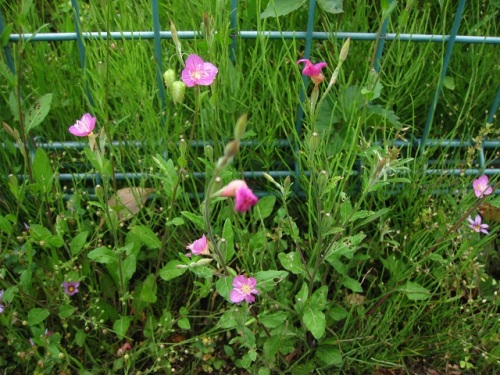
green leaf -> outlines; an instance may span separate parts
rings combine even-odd
[[[286,254],[281,252],[278,256],[280,262],[285,269],[297,275],[302,275],[306,276],[307,274],[306,269],[301,260],[299,252],[291,252]]]
[[[425,300],[431,297],[431,292],[430,294],[429,290],[417,283],[408,281],[405,285],[404,285],[397,290],[399,290],[405,293],[407,297],[411,300],[417,301],[420,300]]]
[[[258,291],[269,291],[274,289],[278,283],[284,280],[288,276],[288,272],[284,271],[270,270],[260,271],[254,274],[253,276],[256,280],[258,284]]]
[[[41,308],[32,308],[28,313],[28,323],[31,327],[32,326],[36,325],[44,321],[50,314],[49,310]]]
[[[125,285],[126,284],[131,280],[131,279],[136,270],[136,259],[135,255],[131,254],[130,254],[123,260],[122,265],[122,271]]]
[[[320,360],[323,366],[335,366],[339,367],[343,364],[341,352],[337,347],[328,345],[318,347],[315,353],[316,357]]]
[[[308,297],[309,289],[309,288],[306,282],[304,282],[299,292],[296,294],[295,299],[295,303],[294,307],[296,311],[300,313],[303,309],[306,303]]]
[[[235,253],[234,248],[234,233],[232,228],[231,221],[230,219],[226,219],[223,229],[222,236],[225,240],[225,244],[223,250],[223,256],[225,260],[226,263],[230,263],[229,262],[233,257]]]
[[[141,300],[147,303],[155,303],[157,300],[157,286],[155,282],[155,278],[154,274],[149,274],[143,283],[141,290],[140,297]]]
[[[76,308],[69,304],[64,304],[59,307],[59,311],[58,314],[61,319],[65,319],[69,317],[73,314],[76,309]]]
[[[184,329],[191,329],[191,326],[188,318],[186,317],[182,317],[184,318],[179,319],[178,324],[179,328]]]
[[[37,126],[44,120],[48,113],[50,109],[53,94],[49,93],[41,97],[37,100],[33,104],[29,110],[26,115],[25,123],[26,129],[26,133],[30,132],[33,129]]]
[[[11,234],[12,232],[12,225],[9,220],[7,220],[4,216],[0,215],[0,230],[6,233],[7,234]]]
[[[202,216],[194,214],[188,211],[182,211],[181,214],[193,223],[200,229],[203,231],[206,231],[206,225],[204,220]]]
[[[177,226],[184,225],[184,220],[182,218],[178,217],[177,217],[173,219],[172,220],[167,222],[166,225],[168,226],[173,225]]]
[[[44,193],[48,194],[52,188],[54,173],[51,167],[50,161],[46,153],[42,148],[38,148],[35,154],[33,165],[33,173],[35,180],[39,186],[43,189]]]
[[[453,91],[455,88],[455,82],[453,78],[454,77],[445,76],[443,82],[443,86],[448,89]]]
[[[264,219],[270,216],[273,210],[276,201],[276,197],[274,196],[265,196],[259,200],[255,208],[256,210],[257,208],[258,216],[260,219]]]
[[[303,322],[307,329],[311,332],[315,339],[319,340],[323,335],[325,331],[326,325],[326,321],[324,313],[319,310],[313,306],[310,305],[304,308],[303,317]]]
[[[331,309],[328,312],[329,317],[335,321],[340,321],[344,319],[348,316],[348,312],[343,308],[339,306],[336,306]]]
[[[74,256],[78,255],[83,248],[87,242],[88,232],[84,231],[79,233],[71,240],[70,244],[70,248],[72,256]]]
[[[117,255],[112,250],[108,248],[103,246],[93,250],[88,253],[87,256],[90,259],[98,263],[108,264],[117,262]]]
[[[361,210],[355,213],[349,218],[349,222],[352,222],[356,220],[368,217],[374,213],[373,211]]]
[[[114,330],[119,339],[123,339],[125,336],[130,325],[132,318],[128,316],[124,316],[114,322],[113,326],[113,330]]]
[[[321,311],[325,309],[327,304],[328,285],[324,285],[323,286],[317,289],[312,295],[308,303],[313,306],[317,309]]]
[[[167,198],[172,199],[174,198],[174,190],[178,183],[178,175],[172,160],[165,161],[162,156],[158,155],[153,158],[163,174],[160,178],[163,183],[163,187],[166,194]]]
[[[342,13],[343,11],[343,0],[317,0],[317,2],[323,11],[335,14]]]
[[[149,227],[145,226],[135,226],[130,229],[130,231],[138,237],[140,241],[144,244],[149,248],[153,249],[157,249],[161,248],[161,242],[155,234]]]
[[[229,298],[230,292],[232,288],[232,282],[233,278],[229,277],[222,277],[217,280],[216,285],[216,289],[220,296],[224,298],[229,301],[230,300]]]
[[[267,328],[275,328],[281,325],[288,318],[289,314],[288,312],[282,311],[278,311],[278,312],[266,315],[264,315],[259,317],[259,322]]]
[[[279,335],[272,335],[264,342],[263,349],[263,353],[262,353],[265,359],[266,360],[272,363],[283,341],[281,336]],[[260,370],[259,371],[258,375],[264,374],[260,371]],[[267,373],[270,374],[270,371]]]
[[[261,19],[271,17],[277,17],[285,15],[297,9],[307,2],[304,0],[270,0],[264,12],[260,16]]]
[[[75,338],[74,342],[80,347],[83,347],[86,337],[86,333],[83,331],[85,330],[78,330],[76,334],[75,333]]]
[[[220,318],[218,324],[218,326],[224,329],[228,329],[233,328],[237,326],[237,322],[235,318],[235,315],[233,311],[226,311]]]
[[[180,276],[186,272],[188,268],[178,268],[177,266],[181,265],[185,267],[185,264],[177,260],[171,260],[160,270],[159,275],[163,280],[168,281],[175,278]]]
[[[2,302],[11,303],[14,299],[15,295],[19,292],[19,290],[18,286],[14,286],[7,288],[4,292],[2,298]]]
[[[361,283],[354,279],[349,277],[345,277],[342,281],[342,285],[343,285],[349,289],[354,292],[360,293],[364,291],[363,290],[361,284]]]

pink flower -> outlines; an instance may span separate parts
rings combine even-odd
[[[321,72],[322,69],[327,66],[327,62],[321,62],[316,64],[312,64],[309,59],[301,59],[297,61],[298,64],[303,63],[305,63],[304,70],[303,68],[302,74],[311,77],[311,80],[317,85],[321,83],[325,78]]]
[[[482,175],[477,179],[473,181],[473,186],[476,197],[480,198],[484,195],[488,195],[492,194],[493,190],[491,186],[488,185],[489,180],[487,175]]]
[[[82,137],[90,135],[93,131],[95,126],[96,118],[87,113],[82,116],[81,120],[77,120],[75,124],[69,127],[69,132],[76,136]]]
[[[482,220],[480,215],[477,215],[474,221],[469,216],[468,220],[470,224],[469,227],[473,230],[478,233],[482,232],[483,233],[488,234],[488,232],[486,229],[490,226],[487,224],[482,224]]]
[[[182,80],[188,87],[192,87],[198,85],[207,86],[211,85],[217,74],[218,70],[212,63],[204,62],[198,55],[192,54],[188,56],[186,61],[186,65],[185,69],[181,72]]]
[[[233,287],[230,293],[230,300],[234,303],[239,303],[244,300],[249,303],[251,303],[255,301],[253,294],[257,294],[260,292],[255,289],[256,283],[256,279],[252,277],[247,278],[243,275],[239,275],[234,278],[232,283]]]
[[[80,283],[77,281],[75,282],[63,282],[62,287],[63,285],[64,291],[65,293],[71,296],[72,296],[80,291],[78,289]]]
[[[229,197],[235,197],[235,207],[236,211],[240,212],[244,212],[248,210],[252,207],[257,203],[258,199],[250,188],[249,188],[244,180],[233,180],[221,190],[220,196]]]
[[[204,234],[201,238],[188,245],[186,248],[192,251],[192,253],[187,253],[186,256],[190,257],[192,254],[197,255],[208,254],[209,252],[209,247],[208,242],[205,235]]]

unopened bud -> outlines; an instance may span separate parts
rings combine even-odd
[[[214,260],[210,258],[204,258],[199,260],[195,263],[196,265],[197,266],[205,266],[209,264]]]
[[[170,27],[171,31],[172,39],[174,43],[176,48],[176,52],[179,59],[183,65],[184,66],[185,64],[183,59],[182,58],[182,49],[179,37],[178,36],[177,31],[173,22],[174,21],[170,21]]]
[[[167,69],[163,75],[164,82],[167,88],[172,89],[172,87],[176,79],[176,74],[174,70],[172,69]]]
[[[184,82],[180,81],[174,81],[171,89],[173,101],[175,104],[184,102],[185,90],[186,92],[186,86]]]
[[[238,153],[239,149],[240,142],[236,139],[231,141],[225,146],[224,152],[224,156],[229,159],[232,160],[237,153]]]
[[[349,51],[350,41],[350,36],[345,42],[342,47],[340,52],[339,59],[340,62],[344,62],[346,59]]]
[[[98,198],[102,200],[104,197],[104,190],[102,186],[100,185],[96,185],[95,188],[95,193]]]
[[[234,131],[234,139],[240,141],[243,136],[246,130],[247,115],[243,113],[239,118],[235,126]]]

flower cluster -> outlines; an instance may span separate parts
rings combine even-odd
[[[489,185],[489,181],[488,176],[482,175],[477,179],[473,181],[473,185],[474,193],[478,198],[489,195],[493,193],[493,188]],[[469,226],[474,232],[480,233],[489,234],[488,230],[489,226],[488,224],[483,224],[481,215],[477,215],[473,221],[470,217],[468,218]]]

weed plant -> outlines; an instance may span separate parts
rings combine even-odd
[[[474,142],[470,149],[429,145],[424,152],[410,142],[398,148],[396,143],[421,137],[441,68],[445,43],[387,41],[379,74],[372,69],[375,42],[330,39],[313,41],[311,64],[326,62],[326,67],[303,65],[305,41],[296,39],[272,39],[262,31],[306,30],[307,5],[282,17],[259,17],[268,4],[260,0],[248,0],[239,3],[238,29],[259,31],[256,39],[237,39],[235,59],[231,60],[228,1],[162,1],[160,21],[164,30],[196,30],[202,36],[191,40],[175,38],[161,41],[165,87],[157,86],[158,65],[152,40],[100,38],[85,40],[86,64],[81,70],[77,43],[21,41],[10,44],[16,70],[12,73],[3,54],[0,63],[0,117],[3,123],[0,174],[0,368],[5,373],[150,374],[230,374],[495,373],[500,365],[500,323],[498,233],[500,199],[493,194],[499,185],[498,176],[487,174],[453,174],[446,171],[478,168],[483,140],[498,138],[498,130],[485,119],[496,90],[494,72],[498,72],[497,46],[484,44],[456,45],[429,137]],[[7,28],[0,39],[5,43],[10,33],[75,32],[72,3],[22,1],[0,3]],[[79,6],[81,31],[151,31],[151,3],[91,0]],[[390,14],[389,33],[447,34],[457,5],[450,0],[399,3]],[[378,32],[388,3],[366,1],[344,2],[344,14],[330,14],[319,8],[315,20],[316,30]],[[498,1],[468,2],[459,35],[498,35]],[[488,168],[498,164],[497,150],[483,155]],[[209,64],[191,65],[198,58]],[[298,108],[304,115],[297,124]]]

